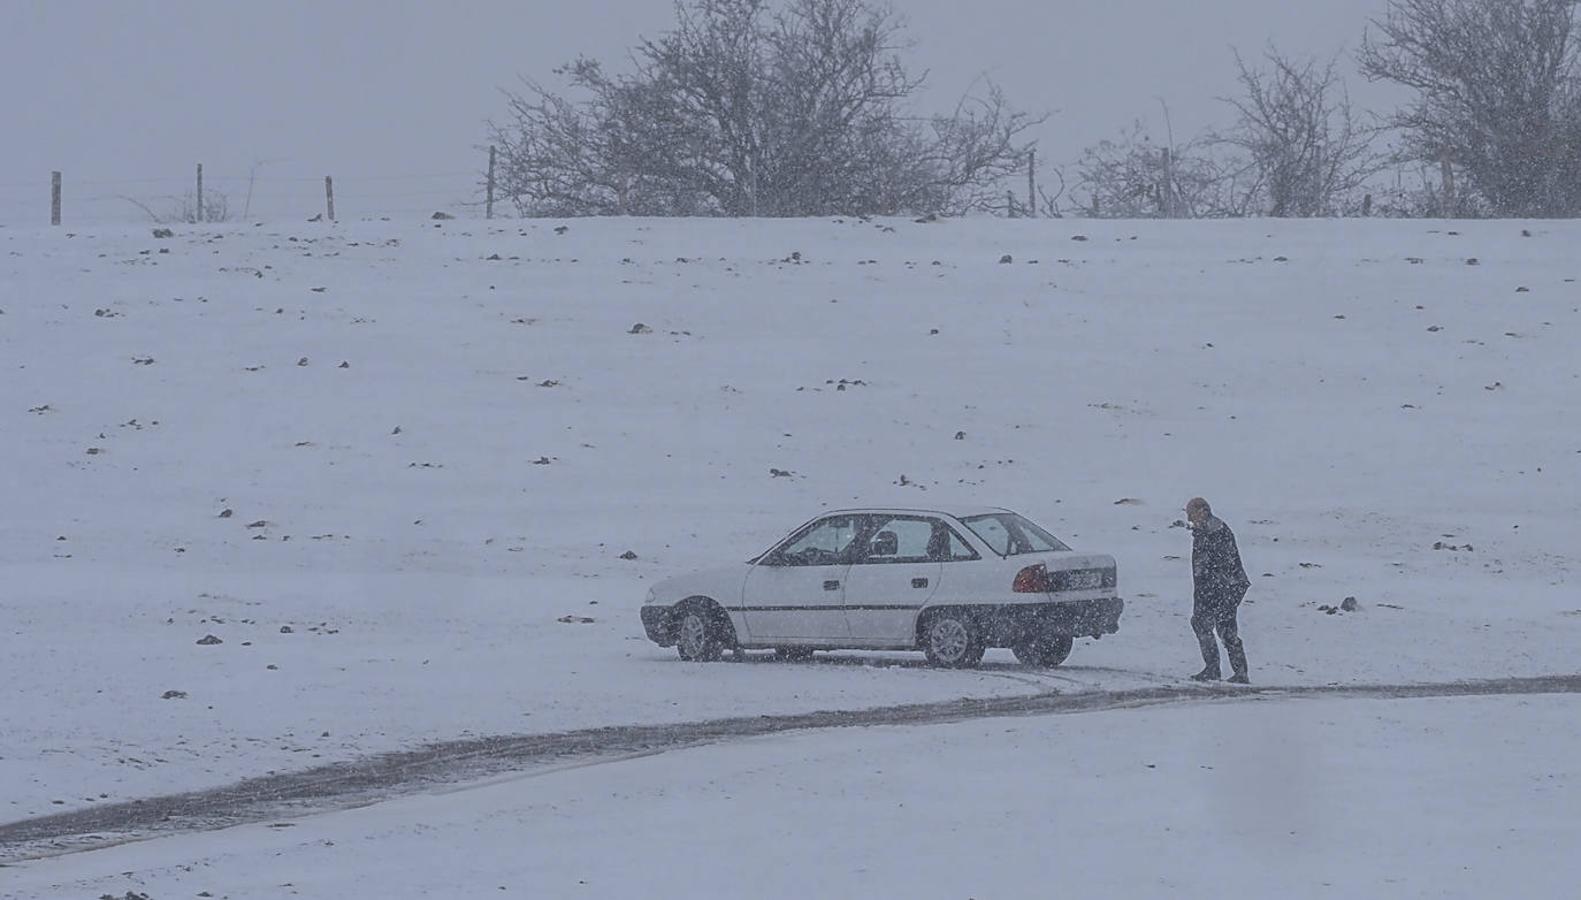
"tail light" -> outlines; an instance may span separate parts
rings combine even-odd
[[[1012,590],[1016,593],[1046,593],[1050,591],[1049,575],[1044,564],[1035,564],[1021,569],[1015,577]]]

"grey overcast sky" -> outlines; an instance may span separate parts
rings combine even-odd
[[[0,224],[47,219],[48,172],[65,171],[68,220],[105,221],[139,215],[121,195],[149,201],[183,192],[195,163],[204,162],[209,183],[241,208],[249,173],[256,172],[253,217],[317,211],[323,174],[334,174],[341,217],[384,212],[418,212],[468,197],[486,119],[502,109],[497,89],[526,76],[550,81],[552,67],[578,53],[618,60],[637,35],[660,33],[673,18],[669,0],[454,0],[445,3],[410,0],[121,0],[0,0],[0,105],[5,135],[0,144]],[[893,5],[909,22],[913,67],[931,72],[923,106],[944,107],[984,72],[1002,84],[1018,106],[1055,112],[1039,136],[1044,159],[1063,163],[1140,116],[1159,123],[1159,97],[1171,106],[1177,136],[1187,136],[1225,117],[1215,98],[1233,91],[1232,45],[1250,54],[1271,40],[1288,52],[1324,56],[1347,50],[1343,64],[1354,98],[1368,105],[1389,95],[1356,77],[1349,53],[1386,0],[897,0]]]

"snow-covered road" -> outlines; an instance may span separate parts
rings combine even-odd
[[[972,719],[1089,713],[1154,706],[1258,700],[1323,699],[1405,699],[1494,696],[1518,697],[1581,693],[1581,675],[1437,684],[1317,686],[1266,688],[1227,685],[1174,685],[1124,690],[1063,692],[1053,689],[1027,696],[958,700],[871,709],[838,710],[790,715],[742,717],[701,722],[640,726],[610,725],[557,734],[483,737],[418,747],[359,760],[252,779],[215,789],[106,805],[0,825],[0,862],[56,856],[172,833],[217,830],[244,823],[284,819],[381,802],[412,793],[441,791],[498,777],[609,763],[697,746],[775,734],[823,729],[954,723]]]
[[[950,725],[868,728],[774,735],[591,767],[564,768],[312,818],[168,838],[0,869],[0,896],[9,900],[61,900],[136,892],[157,900],[172,898],[513,897],[527,898],[752,896],[757,897],[894,896],[985,900],[1048,895],[1153,898],[1280,897],[1567,897],[1581,874],[1574,852],[1581,835],[1574,803],[1581,773],[1580,700],[1573,696],[1393,700],[1314,699],[1117,710],[1094,715],[977,720]]]

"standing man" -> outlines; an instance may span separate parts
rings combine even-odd
[[[1199,497],[1189,501],[1185,509],[1193,537],[1194,608],[1191,623],[1200,645],[1206,668],[1191,677],[1197,681],[1216,681],[1221,678],[1220,657],[1214,634],[1223,642],[1233,670],[1230,683],[1249,684],[1247,663],[1242,641],[1238,633],[1237,610],[1250,585],[1231,529],[1213,514],[1209,502]]]

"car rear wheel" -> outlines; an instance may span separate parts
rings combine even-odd
[[[1054,667],[1063,663],[1068,657],[1073,647],[1074,638],[1066,635],[1044,635],[1013,645],[1012,650],[1018,661],[1025,665],[1045,667]]]
[[[970,668],[979,664],[985,652],[985,647],[980,631],[970,617],[957,611],[945,611],[932,616],[922,628],[922,646],[930,664],[950,668]]]
[[[687,661],[713,662],[722,658],[726,637],[720,624],[718,612],[701,603],[691,603],[681,609],[676,622],[676,645],[680,658]]]

